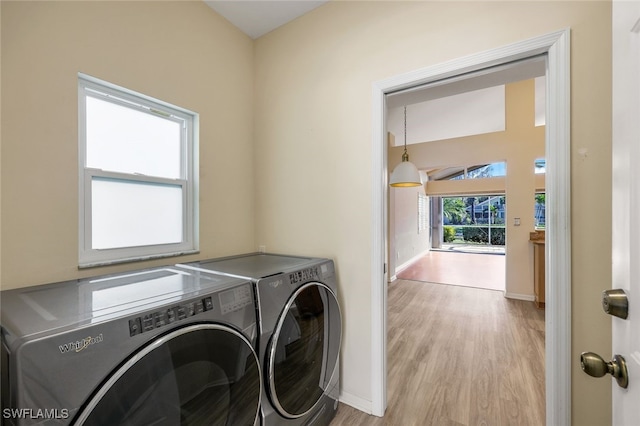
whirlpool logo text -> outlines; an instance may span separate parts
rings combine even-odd
[[[100,334],[94,337],[89,336],[83,339],[72,342],[58,346],[61,353],[80,352],[90,346],[99,343],[103,342],[103,336],[104,335]]]

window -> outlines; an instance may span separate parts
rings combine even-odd
[[[478,179],[498,177],[502,177],[506,176],[506,162],[496,162],[494,163],[480,165],[468,166],[461,169],[454,170],[453,173],[438,178],[437,180],[453,180],[474,179]]]
[[[540,193],[536,193],[535,196],[534,214],[535,226],[536,229],[544,229],[546,225],[546,193],[542,192]]]
[[[197,187],[198,165],[197,148],[198,114],[79,73],[79,146],[80,198],[79,265],[85,267],[190,253],[198,251],[198,226]]]
[[[506,242],[505,226],[506,210],[506,196],[498,194],[483,196],[470,195],[458,197],[442,197],[442,220],[441,225],[444,229],[444,242],[455,244],[478,244],[504,246]]]

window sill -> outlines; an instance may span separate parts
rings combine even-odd
[[[192,250],[161,254],[138,257],[121,259],[115,260],[81,263],[77,266],[79,270],[88,269],[98,267],[108,266],[127,263],[139,262],[152,260],[164,258],[174,257],[186,255],[196,254],[200,253],[198,249]]]

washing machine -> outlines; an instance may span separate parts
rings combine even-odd
[[[164,426],[191,425],[258,425],[262,388],[262,374],[256,351],[257,333],[255,300],[252,281],[226,276],[191,272],[171,267],[165,267],[5,291],[1,292],[2,372],[2,422],[7,425],[160,425]]]
[[[262,253],[252,253],[243,255],[197,262],[178,266],[190,271],[219,273],[253,280],[258,301],[259,349],[258,353],[264,373],[263,383],[265,391],[261,409],[263,426],[328,425],[336,413],[339,393],[339,355],[342,331],[342,321],[337,296],[337,285],[333,260]]]

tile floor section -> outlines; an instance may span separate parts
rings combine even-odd
[[[504,291],[505,287],[505,255],[498,254],[467,253],[455,251],[430,251],[409,267],[397,274],[398,279],[419,281]]]

